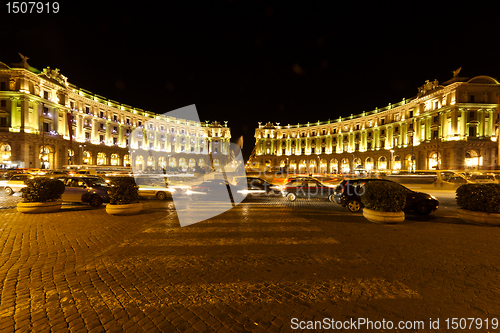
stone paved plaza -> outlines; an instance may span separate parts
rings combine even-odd
[[[425,321],[425,327],[418,332],[431,332],[428,318],[441,319],[440,331],[446,331],[443,321],[447,318],[500,318],[499,228],[464,224],[445,208],[426,218],[409,215],[402,225],[379,225],[368,222],[361,214],[351,214],[338,205],[322,201],[298,201],[290,204],[281,198],[250,199],[218,217],[186,227],[180,228],[172,201],[144,200],[144,212],[131,218],[106,215],[104,207],[93,209],[84,205],[64,206],[60,213],[33,215],[19,214],[14,208],[17,197],[2,197],[0,213],[0,332],[269,332],[292,331],[291,319],[308,320],[368,318],[372,320]],[[193,209],[211,210],[211,203],[198,203]]]

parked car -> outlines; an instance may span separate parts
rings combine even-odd
[[[160,200],[166,200],[173,193],[177,190],[170,188],[164,178],[142,177],[136,177],[135,182],[139,188],[139,196],[150,197],[155,197]]]
[[[16,192],[20,192],[23,187],[26,187],[25,182],[27,180],[35,178],[35,176],[30,174],[16,174],[12,176],[11,176],[9,180],[4,184],[4,190],[5,194],[10,195],[11,195]]]
[[[360,197],[363,193],[363,185],[371,181],[382,181],[391,182],[395,184],[398,183],[388,180],[371,178],[369,179],[355,179],[342,181],[340,185],[338,185],[335,191],[334,198],[335,202],[345,207],[352,212],[357,212],[361,210],[363,206]],[[439,201],[434,196],[424,193],[411,190],[400,184],[397,185],[404,187],[407,192],[406,204],[404,210],[405,211],[414,211],[420,215],[428,215],[439,208]]]
[[[101,177],[91,176],[70,176],[72,177],[60,178],[59,180],[63,181],[66,187],[61,199],[66,202],[84,202],[88,203],[93,207],[97,207],[101,206],[103,202],[109,202],[109,196],[108,191],[110,187]]]
[[[333,202],[334,202],[333,196],[335,191],[335,187],[327,185],[312,177],[293,177],[286,180],[281,189],[282,195],[290,201],[294,201],[298,198],[325,198]]]
[[[499,183],[499,179],[497,178],[495,174],[475,174],[477,175],[473,175],[470,180],[475,183],[494,183],[498,184]]]
[[[236,184],[238,187],[245,188],[245,182],[247,190],[238,190],[238,192],[244,195],[253,196],[267,196],[280,194],[279,186],[273,184],[261,178],[257,177],[240,177],[236,179]]]

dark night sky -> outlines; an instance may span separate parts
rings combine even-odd
[[[227,1],[103,2],[75,1],[70,4],[62,4],[59,14],[7,14],[5,4],[0,13],[0,61],[8,64],[21,61],[18,52],[30,57],[29,64],[41,70],[45,67],[58,68],[73,84],[122,103],[158,113],[163,113],[195,103],[201,120],[227,120],[232,129],[233,140],[244,134],[246,157],[254,146],[254,130],[258,122],[304,123],[360,113],[414,96],[424,81],[438,79],[441,83],[452,77],[451,71],[462,67],[461,76],[489,75],[500,78],[498,2],[445,2],[362,2],[307,1],[294,3],[231,0]]]

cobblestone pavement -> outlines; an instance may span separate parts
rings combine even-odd
[[[435,216],[419,218],[410,215],[403,224],[390,226],[370,223],[360,214],[350,214],[342,207],[323,201],[298,201],[292,204],[280,198],[247,200],[230,211],[206,221],[180,229],[172,201],[144,200],[144,212],[132,217],[107,216],[104,208],[92,209],[83,205],[64,205],[62,212],[37,215],[18,214],[14,208],[16,197],[2,197],[0,214],[0,332],[88,332],[246,332],[268,332],[291,331],[291,319],[307,320],[367,318],[371,320],[423,320],[426,326],[418,332],[430,332],[429,318],[441,318],[441,329],[445,318],[500,318],[499,228],[464,224],[455,217]],[[211,210],[210,203],[197,203],[189,209]]]

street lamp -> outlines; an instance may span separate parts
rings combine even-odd
[[[414,172],[415,170],[414,163],[414,153],[413,136],[414,132],[413,129],[411,129],[409,130],[410,138],[412,151],[411,149],[410,171],[409,169],[410,172]]]
[[[79,145],[79,146],[81,149],[81,163],[79,164],[83,165],[84,163],[83,164],[84,159],[83,152],[84,152],[84,148],[86,147],[85,143],[84,145]]]
[[[394,150],[392,149],[390,150],[391,154],[391,159],[390,168],[391,172],[393,171],[394,167],[393,163],[394,165],[394,161],[393,156]]]

